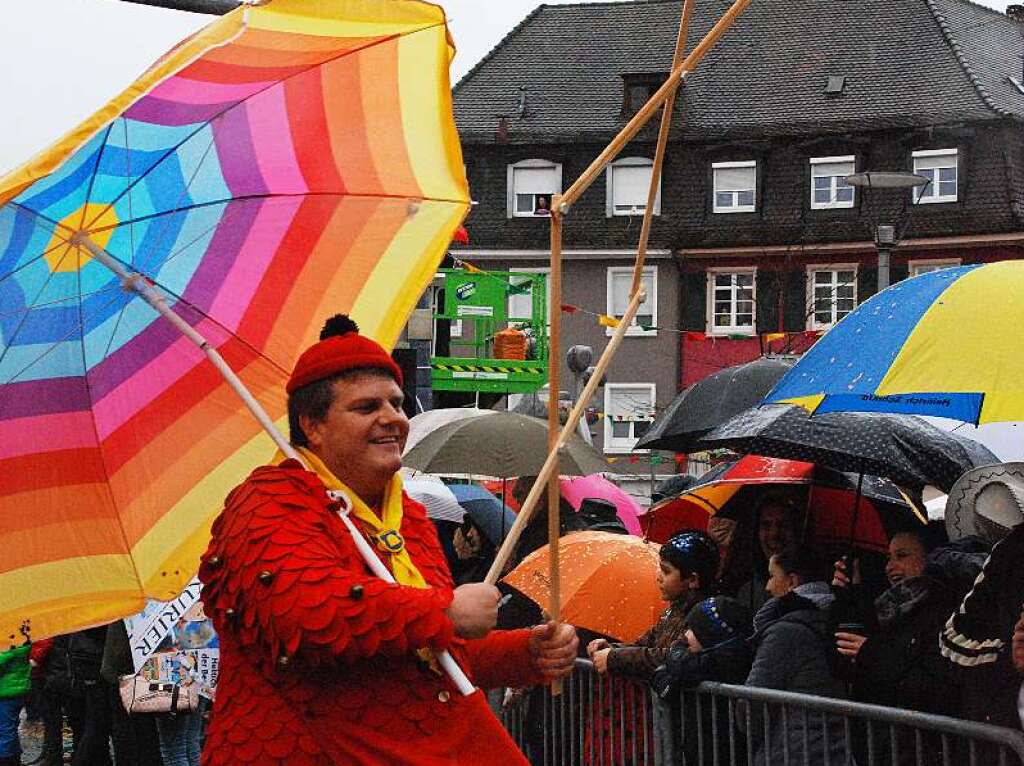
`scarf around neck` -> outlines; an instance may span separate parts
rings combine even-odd
[[[413,562],[405,546],[401,531],[403,515],[403,497],[402,480],[398,473],[394,474],[385,490],[380,515],[374,512],[355,492],[341,481],[323,462],[318,456],[306,448],[294,446],[308,469],[316,474],[328,490],[344,492],[351,504],[353,516],[361,522],[362,527],[379,550],[388,555],[395,580],[400,584],[420,588],[429,587],[422,575]],[[288,458],[280,450],[273,459],[276,465]]]
[[[893,585],[879,596],[875,601],[879,624],[884,629],[888,629],[898,621],[911,615],[928,599],[935,584],[931,577],[925,575],[905,579]]]

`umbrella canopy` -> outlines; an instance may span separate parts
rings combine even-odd
[[[515,513],[484,488],[474,484],[457,484],[450,487],[451,492],[465,512],[480,530],[495,547],[500,546],[515,520]]]
[[[1016,260],[943,269],[898,282],[865,301],[820,339],[764,400],[769,403],[794,403],[823,412],[849,410],[931,415],[977,423],[1024,420],[1024,358],[1012,328],[1024,326],[1024,262]]]
[[[664,543],[672,534],[683,529],[706,529],[708,517],[715,514],[734,519],[756,508],[762,493],[781,487],[791,487],[802,495],[808,513],[807,536],[818,543],[852,544],[860,548],[885,551],[894,531],[926,523],[925,519],[890,481],[877,476],[849,474],[808,463],[753,455],[748,455],[716,468],[679,496],[665,500],[651,507],[642,519],[649,540]],[[859,483],[862,495],[857,508],[857,487]]]
[[[466,511],[459,503],[449,486],[436,477],[426,476],[418,476],[403,482],[403,488],[410,498],[420,503],[426,508],[428,518],[462,524]]]
[[[569,623],[627,642],[633,641],[653,626],[665,608],[656,581],[659,565],[659,547],[633,536],[593,531],[570,533],[559,541],[559,555],[561,582],[561,618]],[[548,573],[550,547],[546,545],[525,558],[503,581],[525,594],[548,612],[550,595]]]
[[[946,492],[964,472],[976,466],[1000,462],[989,450],[978,443],[950,432],[943,432],[917,417],[871,413],[837,412],[811,416],[806,410],[795,406],[774,405],[748,410],[707,434],[700,443],[707,448],[724,447],[740,453],[770,456],[816,463],[838,470],[885,476],[898,484],[919,491],[924,485],[932,485]]]
[[[462,419],[437,428],[404,455],[403,462],[406,467],[429,473],[448,475],[472,475],[480,477],[506,478],[538,474],[547,456],[548,434],[547,424],[537,419],[508,412],[498,412],[489,416]],[[568,475],[585,475],[613,470],[598,451],[573,434],[559,457],[558,473]]]
[[[494,410],[474,408],[441,408],[433,410],[429,410],[418,414],[410,419],[410,428],[405,447],[405,452],[409,451],[426,436],[438,428],[448,423],[463,419],[477,416],[494,414]]]
[[[699,381],[681,392],[641,438],[637,445],[637,449],[659,449],[685,453],[693,451],[696,440],[739,413],[757,405],[792,367],[792,363],[775,359],[763,358],[724,369]]]
[[[140,610],[146,598],[173,599],[194,574],[214,516],[228,490],[273,454],[270,441],[209,361],[131,288],[153,287],[172,311],[219,352],[275,422],[285,416],[284,382],[300,351],[314,341],[325,316],[347,310],[380,343],[392,344],[470,205],[452,112],[447,67],[452,53],[441,8],[427,3],[275,0],[231,12],[175,48],[118,97],[52,147],[0,181],[0,474],[0,633],[16,633],[24,621],[34,638],[109,621]]]
[[[641,535],[639,517],[644,511],[637,501],[618,486],[600,474],[594,474],[577,478],[563,478],[560,483],[561,495],[577,512],[585,499],[593,498],[605,500],[615,505],[616,514],[630,534]]]

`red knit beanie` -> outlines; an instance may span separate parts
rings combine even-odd
[[[359,368],[372,368],[384,370],[394,377],[399,386],[403,386],[403,377],[400,368],[383,347],[370,338],[360,335],[358,326],[346,315],[339,314],[329,319],[320,334],[321,340],[305,351],[299,358],[286,386],[287,393],[291,394],[297,389],[347,370]]]

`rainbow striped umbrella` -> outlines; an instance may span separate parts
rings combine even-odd
[[[943,269],[900,282],[871,297],[832,328],[779,382],[763,403],[794,403],[816,412],[845,411],[905,413],[950,418],[972,423],[1024,420],[1024,359],[1017,333],[1024,324],[1024,261],[1005,261]]]
[[[208,357],[222,356],[274,422],[284,417],[283,383],[299,351],[313,341],[325,316],[345,310],[383,344],[392,344],[470,206],[451,108],[448,65],[453,54],[442,9],[422,2],[274,0],[230,13],[177,46],[118,97],[51,148],[0,181],[0,564],[0,634],[49,635],[138,612],[147,598],[172,599],[190,579],[226,492],[272,452],[271,442]],[[205,337],[205,354],[138,295],[158,298],[183,329]]]

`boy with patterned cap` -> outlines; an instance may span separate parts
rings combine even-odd
[[[447,649],[479,687],[538,684],[570,673],[577,643],[572,626],[549,624],[522,631],[494,631],[499,591],[481,583],[454,588],[433,528],[422,506],[405,496],[398,473],[409,424],[402,410],[401,371],[383,348],[362,334],[346,316],[329,320],[319,342],[301,355],[287,385],[291,440],[303,463],[278,455],[272,465],[259,468],[228,496],[200,570],[206,607],[222,639],[218,695],[203,755],[203,766],[250,764],[268,765],[385,764],[401,765],[527,763],[488,707],[480,691],[463,697],[438,670],[432,651]],[[398,581],[390,584],[371,575],[339,515],[338,492],[350,499],[352,520]]]
[[[719,564],[719,552],[717,544],[705,533],[698,531],[685,531],[672,536],[659,551],[659,569],[657,582],[663,599],[670,603],[655,625],[632,645],[613,645],[603,638],[591,641],[587,649],[596,671],[648,681],[655,669],[664,662],[670,647],[683,639],[687,624],[687,616],[693,606],[708,596]]]

